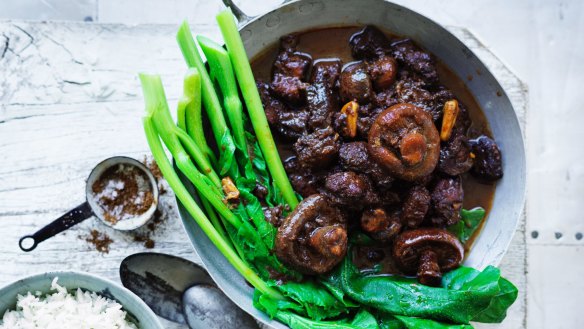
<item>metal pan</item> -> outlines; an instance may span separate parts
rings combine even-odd
[[[223,1],[231,7],[240,21],[240,31],[248,56],[252,58],[277,42],[281,36],[294,32],[329,26],[357,25],[372,24],[397,35],[410,37],[437,57],[459,77],[474,76],[473,83],[467,86],[484,112],[502,151],[505,176],[498,184],[492,209],[482,231],[466,260],[465,265],[481,269],[489,265],[498,265],[510,243],[523,210],[526,178],[526,164],[524,146],[519,122],[511,103],[500,84],[473,52],[447,30],[431,20],[404,7],[380,0],[303,0],[287,2],[266,14],[252,18],[245,15],[228,0]],[[273,320],[252,306],[252,289],[228,262],[200,229],[188,213],[179,203],[179,209],[187,234],[210,274],[221,289],[240,307],[264,323],[275,328],[287,328],[282,324]]]

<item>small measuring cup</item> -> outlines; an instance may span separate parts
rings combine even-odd
[[[25,235],[19,241],[19,247],[24,251],[28,252],[34,250],[38,244],[93,216],[97,217],[104,224],[117,230],[126,231],[137,229],[149,221],[153,216],[157,208],[159,192],[157,182],[150,170],[143,164],[135,159],[123,156],[116,156],[107,159],[97,164],[91,172],[87,180],[85,192],[86,196],[86,201],[47,225],[32,235]],[[134,166],[143,172],[146,176],[150,185],[153,196],[153,202],[149,209],[145,212],[134,217],[121,220],[114,224],[104,219],[104,211],[96,202],[92,189],[94,182],[99,179],[104,172],[110,168],[121,164],[127,166]]]

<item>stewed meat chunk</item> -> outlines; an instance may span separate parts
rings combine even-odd
[[[471,156],[471,148],[468,139],[465,135],[459,134],[455,136],[451,136],[449,140],[441,145],[439,162],[438,167],[439,171],[451,176],[456,176],[469,171],[473,164]]]
[[[421,225],[425,218],[430,208],[431,202],[431,197],[429,191],[424,186],[418,185],[411,188],[406,195],[402,208],[402,222],[410,228],[415,228]]]
[[[308,113],[304,110],[298,109],[294,109],[287,105],[271,94],[268,85],[259,81],[257,85],[264,108],[268,122],[278,135],[289,141],[293,141],[300,137],[305,132],[308,119]]]
[[[353,142],[349,143],[345,143],[341,145],[339,153],[339,158],[341,166],[346,170],[348,170],[366,174],[371,178],[375,185],[386,187],[390,186],[394,180],[393,177],[377,164],[370,156],[367,147],[367,143],[363,142]]]
[[[305,168],[320,169],[325,168],[332,164],[337,158],[341,143],[339,139],[339,135],[330,127],[323,129],[319,129],[310,134],[304,135],[299,138],[293,146],[295,152],[300,165]]]
[[[273,93],[282,99],[292,104],[296,105],[300,105],[306,102],[308,84],[301,81],[298,77],[288,76],[281,74],[275,74],[270,86]]]
[[[273,67],[271,87],[273,93],[281,99],[296,105],[303,104],[306,99],[306,88],[309,86],[305,82],[312,63],[312,60],[308,54],[301,53],[296,51],[296,47],[298,42],[298,35],[289,35],[281,38],[281,48]]]
[[[349,209],[354,209],[359,210],[366,206],[378,204],[380,200],[378,195],[374,192],[373,185],[367,176],[348,171],[331,174],[326,179],[324,187],[324,194],[330,199],[332,203],[339,206],[343,206]]]
[[[403,39],[392,43],[391,48],[392,55],[401,63],[407,66],[420,75],[430,83],[434,83],[438,81],[438,75],[434,60],[429,53],[425,52],[420,49],[409,39]]]
[[[295,191],[301,195],[301,196],[306,197],[318,193],[318,190],[324,180],[324,174],[315,173],[311,170],[301,167],[295,155],[284,160],[284,165],[290,181]]]
[[[390,42],[384,33],[374,26],[368,25],[360,31],[352,35],[349,41],[349,43],[353,57],[357,59],[368,59],[377,57],[390,51]]]
[[[312,59],[308,54],[297,52],[296,49],[298,42],[298,36],[293,34],[292,35],[288,35],[281,38],[281,46],[280,51],[274,63],[273,70],[273,75],[279,74],[291,77],[295,77],[301,80],[305,80],[312,64]]]
[[[494,181],[501,178],[503,176],[501,152],[494,140],[486,136],[480,136],[480,137],[471,141],[472,153],[474,156],[474,164],[471,173],[480,179],[487,181]]]
[[[338,94],[335,87],[339,78],[341,65],[339,60],[332,61],[318,61],[314,66],[310,81],[312,85],[307,88],[307,105],[310,116],[308,124],[311,129],[325,128],[331,125],[333,116],[338,107]]]
[[[372,239],[383,242],[388,242],[394,239],[401,231],[403,226],[400,217],[399,211],[395,210],[389,211],[389,212],[382,208],[376,208],[372,209],[369,209],[363,212],[360,223],[362,230],[368,234]]]
[[[439,178],[435,184],[431,195],[432,201],[433,212],[431,221],[434,226],[446,226],[456,224],[461,218],[461,212],[464,194],[462,186],[462,182],[460,176],[455,177]]]

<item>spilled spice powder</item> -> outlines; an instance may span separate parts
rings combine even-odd
[[[133,237],[135,242],[138,242],[143,244],[145,248],[150,249],[154,248],[156,244],[154,237],[158,231],[165,228],[163,226],[168,218],[168,213],[172,210],[172,205],[171,205],[162,201],[158,203],[157,208],[152,218],[147,225],[133,232]],[[153,158],[145,156],[142,162],[152,173],[156,180],[159,191],[159,195],[162,196],[166,194],[165,181],[157,164]]]
[[[103,211],[103,216],[105,220],[115,225],[118,221],[134,217],[144,213],[151,207],[154,200],[152,189],[149,179],[143,171],[134,166],[122,164],[119,164],[106,170],[92,185],[92,189],[96,202]]]
[[[85,240],[93,245],[97,251],[104,253],[109,253],[109,247],[113,240],[106,234],[93,229],[90,233],[85,239]]]

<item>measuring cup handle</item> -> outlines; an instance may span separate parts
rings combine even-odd
[[[93,215],[93,212],[87,202],[84,203],[69,211],[60,217],[44,227],[32,235],[23,236],[19,241],[19,246],[23,251],[28,252],[34,250],[39,243],[83,221]],[[23,243],[28,239],[32,239],[33,244],[29,247],[24,247]]]

